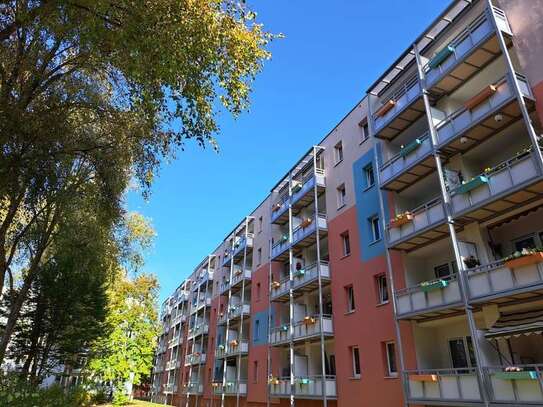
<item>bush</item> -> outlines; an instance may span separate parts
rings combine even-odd
[[[14,375],[0,376],[0,406],[21,407],[40,407],[44,406],[51,407],[86,407],[92,405],[92,399],[89,393],[81,387],[76,387],[67,391],[57,385],[46,388],[40,388]]]

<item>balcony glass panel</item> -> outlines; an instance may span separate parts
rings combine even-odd
[[[520,185],[540,175],[536,159],[530,151],[527,151],[518,155],[511,159],[504,162],[480,175],[479,177],[475,177],[474,180],[480,180],[476,186],[466,191],[465,184],[458,187],[451,192],[452,207],[454,212],[458,213],[483,203],[494,197],[515,189]]]
[[[462,298],[460,292],[459,284],[456,275],[445,279],[429,281],[415,286],[400,290],[395,293],[395,297],[397,306],[397,312],[399,316],[419,312],[460,302]]]
[[[389,242],[392,243],[413,235],[433,225],[436,225],[445,221],[445,212],[441,198],[435,198],[429,202],[414,209],[408,212],[412,215],[412,220],[400,226],[394,227],[390,222],[387,228]]]
[[[539,364],[535,365],[514,365],[520,370],[515,372],[506,372],[505,366],[497,367],[484,367],[485,375],[491,388],[491,400],[497,402],[502,402],[513,403],[510,405],[522,405],[525,403],[531,405],[541,405],[543,402],[543,365]]]
[[[405,170],[426,157],[432,152],[432,147],[431,140],[428,133],[417,139],[420,143],[417,148],[406,154],[401,152],[397,154],[380,167],[380,180],[382,185],[384,184],[396,176],[404,172]]]
[[[403,376],[407,386],[408,396],[409,400],[432,401],[444,401],[471,402],[481,401],[481,397],[476,372],[474,368],[464,368],[460,369],[448,369],[405,371]]]

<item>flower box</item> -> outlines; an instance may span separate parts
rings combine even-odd
[[[289,327],[288,325],[282,325],[281,327],[281,331],[286,332],[288,331]]]
[[[306,385],[312,383],[311,379],[307,378],[299,378],[297,382],[298,382],[298,384]]]
[[[292,189],[292,193],[296,193],[300,191],[302,189],[303,185],[301,182],[297,182],[293,185]]]
[[[469,99],[464,103],[464,107],[469,110],[473,110],[474,108],[478,106],[485,101],[496,92],[497,88],[495,85],[488,85],[481,91],[476,95]]]
[[[453,53],[454,53],[455,49],[452,45],[449,45],[444,48],[435,54],[428,64],[428,65],[430,69],[434,69],[440,65],[442,63]]]
[[[521,267],[535,264],[543,262],[543,252],[536,252],[533,253],[510,259],[505,262],[505,267],[512,269]]]
[[[305,228],[307,227],[312,223],[313,219],[311,218],[307,218],[305,219],[301,222],[300,227]]]
[[[394,100],[389,100],[379,108],[376,114],[377,117],[381,117],[385,115],[388,111],[394,107],[396,103]]]
[[[404,212],[406,213],[400,214],[398,215],[390,221],[390,227],[393,228],[397,228],[402,226],[413,221],[413,214],[409,212]]]
[[[441,280],[436,280],[432,281],[424,282],[420,284],[421,291],[425,292],[429,292],[438,289],[444,288],[448,286],[449,282],[448,280],[444,280],[440,279]]]
[[[232,340],[231,342],[230,340],[230,345],[233,347],[237,347],[239,343],[238,342],[237,340]]]
[[[299,270],[297,270],[294,274],[294,276],[300,278],[304,276],[305,274],[305,270],[303,269]]]
[[[279,210],[280,208],[281,210],[281,204],[277,204],[279,203],[275,204],[272,207],[272,212],[275,212]]]
[[[271,283],[273,289],[277,289],[281,287],[281,283],[277,281],[272,281],[272,285]]]
[[[438,376],[434,374],[412,374],[410,375],[409,376],[409,380],[413,381],[424,382],[437,382],[438,380]]]
[[[280,384],[280,380],[278,378],[274,377],[270,377],[268,381],[268,383],[272,385],[276,385]]]
[[[316,320],[314,317],[306,316],[302,321],[304,325],[311,325],[315,324]]]
[[[503,372],[498,372],[494,373],[494,377],[503,380],[538,380],[538,375],[536,371],[505,371]]]
[[[461,185],[456,189],[456,193],[466,193],[483,185],[488,183],[488,178],[484,176],[480,175],[467,182],[466,182]]]
[[[404,157],[416,150],[422,145],[422,141],[421,140],[417,138],[412,142],[401,148],[399,155],[402,157]]]

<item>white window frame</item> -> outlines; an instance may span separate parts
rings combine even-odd
[[[348,231],[345,232],[341,234],[343,250],[343,257],[349,256],[351,253],[351,247],[350,240],[350,236]],[[348,242],[348,244],[345,243]],[[348,247],[348,251],[347,249]]]
[[[381,274],[377,276],[376,277],[378,301],[379,305],[383,304],[387,304],[390,300],[390,295],[388,289],[388,282],[386,274]],[[386,299],[384,299],[384,294],[386,294]]]
[[[379,241],[382,239],[380,225],[380,220],[379,216],[376,215],[370,218],[369,217],[369,221],[372,237],[372,242],[370,243],[374,243]]]
[[[353,284],[345,287],[346,288],[347,298],[347,312],[350,313],[355,311],[356,309],[356,304],[355,299],[354,288]]]
[[[396,349],[395,342],[393,341],[387,341],[389,342],[385,342],[386,364],[386,373],[387,377],[397,377],[398,375],[398,368],[396,356]],[[394,363],[396,370],[393,372],[391,368],[391,363],[389,346],[392,345],[393,347],[393,351]]]
[[[337,209],[340,209],[346,205],[346,191],[345,184],[342,184],[337,187]]]
[[[375,185],[375,173],[373,168],[373,164],[371,164],[364,167],[364,173],[366,180],[366,182],[365,189],[369,189]],[[371,177],[370,175],[371,172]]]
[[[360,123],[361,133],[362,133],[361,137],[361,141],[360,144],[361,144],[369,139],[369,125],[367,120],[364,120],[366,121]]]
[[[342,141],[339,141],[334,147],[334,161],[335,165],[336,165],[343,161],[344,155]]]

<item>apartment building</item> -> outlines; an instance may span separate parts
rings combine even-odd
[[[543,111],[543,2],[539,0],[455,0],[370,87],[365,96],[324,139],[310,148],[272,188],[268,196],[230,232],[161,306],[163,331],[159,339],[153,375],[153,401],[176,406],[436,406],[506,406],[543,405],[543,253],[543,162],[540,140]]]

